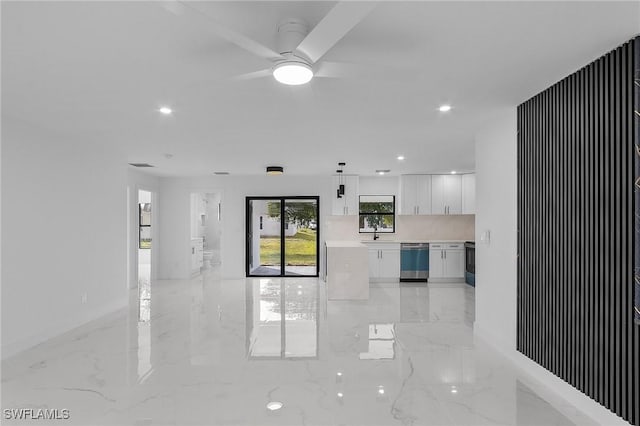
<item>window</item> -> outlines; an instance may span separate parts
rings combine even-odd
[[[379,196],[381,195],[361,195],[359,198],[359,233],[371,233],[375,232],[382,233],[395,233],[395,196],[389,195]]]

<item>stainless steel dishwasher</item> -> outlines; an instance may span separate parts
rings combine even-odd
[[[429,243],[401,243],[401,259],[400,282],[427,282],[429,275]]]

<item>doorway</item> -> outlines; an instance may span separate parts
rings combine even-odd
[[[191,236],[191,272],[192,276],[212,269],[222,264],[221,253],[222,224],[221,220],[222,196],[221,192],[193,192],[190,194],[191,204],[190,208]]]
[[[150,317],[151,289],[151,278],[152,238],[152,192],[139,189],[138,194],[138,242],[137,246],[138,298],[139,303],[138,316],[138,320],[142,322],[149,321]]]
[[[318,277],[319,267],[319,196],[294,196],[290,197],[246,197],[246,277],[291,276],[301,276]]]

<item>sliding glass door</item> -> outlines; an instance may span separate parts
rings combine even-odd
[[[246,275],[259,277],[270,276],[318,276],[319,266],[319,197],[315,196],[304,197],[246,197]]]

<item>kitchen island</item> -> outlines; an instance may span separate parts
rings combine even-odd
[[[326,272],[327,296],[329,300],[366,300],[369,298],[368,249],[365,245],[357,241],[326,241],[325,245],[326,253]]]

